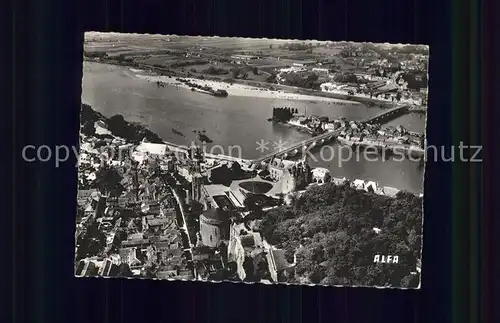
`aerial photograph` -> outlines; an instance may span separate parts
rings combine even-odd
[[[84,39],[75,249],[75,277],[103,277],[332,286],[379,287],[409,289],[420,289],[423,215],[429,48],[425,45],[358,43],[342,41],[263,39],[87,32]]]

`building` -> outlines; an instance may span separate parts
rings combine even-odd
[[[219,246],[223,241],[227,241],[229,238],[229,215],[230,213],[219,208],[213,208],[205,211],[201,214],[199,219],[200,225],[200,229],[201,241],[202,245],[209,247],[215,248]]]
[[[329,170],[325,168],[323,168],[317,167],[319,168],[314,168],[312,171],[312,181],[319,184],[323,184],[329,182],[331,178]]]
[[[161,206],[160,215],[163,217],[167,217],[167,218],[176,216],[176,210],[174,206],[168,205],[163,205]]]
[[[258,232],[249,231],[244,224],[240,223],[231,225],[230,230],[230,236],[228,248],[228,261],[236,263],[236,272],[240,279],[244,280],[247,275],[245,269],[245,263],[247,259],[252,258],[264,250],[264,241]]]
[[[293,167],[297,167],[300,163],[283,159],[274,158],[269,164],[268,166],[268,170],[272,179],[276,181],[279,181],[287,171],[288,169],[292,169]]]
[[[98,275],[101,276],[105,277],[114,276],[118,273],[118,267],[116,264],[115,265],[111,259],[105,259],[102,263],[98,271]]]
[[[223,185],[217,184],[213,184],[209,185],[202,185],[202,196],[199,202],[203,204],[205,209],[216,208],[221,208],[225,210],[231,210],[244,207],[244,201],[247,195],[237,184],[232,184],[229,188]]]
[[[168,228],[175,227],[175,218],[169,217],[161,217],[147,216],[142,218],[142,230],[143,232],[157,235],[161,235],[163,231],[164,230]]]
[[[329,69],[327,68],[313,68],[312,71],[317,73],[324,74],[329,74]]]
[[[313,66],[317,64],[317,62],[313,60],[304,60],[302,61],[297,61],[293,63],[293,66],[300,67]]]
[[[99,267],[96,266],[95,262],[87,259],[83,259],[78,262],[76,267],[75,270],[75,276],[80,277],[82,277],[87,276],[85,277],[93,276],[97,276],[99,271]]]
[[[175,162],[174,158],[169,158],[166,160],[162,160],[160,163],[160,169],[169,173],[171,173],[175,172],[176,168]]]
[[[203,177],[201,174],[201,165],[204,161],[204,152],[200,147],[194,146],[190,147],[189,154],[189,161],[187,169],[189,173],[188,177],[190,177],[191,186],[191,195],[190,199],[196,201],[200,201],[202,197],[202,193]]]
[[[359,190],[364,190],[365,188],[365,181],[359,179],[355,179],[352,183],[352,187]]]
[[[128,264],[131,269],[135,269],[140,267],[142,266],[142,262],[138,259],[137,247],[132,247],[130,248],[123,248],[119,250],[120,258],[121,258],[121,262],[124,263]]]
[[[192,175],[191,186],[191,200],[195,201],[199,201],[198,202],[202,200],[202,194],[203,178],[201,174],[200,173],[196,173]]]
[[[310,168],[306,160],[298,161],[298,162],[286,160],[275,159],[270,162],[268,166],[268,170],[272,179],[280,183],[281,187],[281,193],[287,194],[295,190],[300,187],[307,185],[311,180],[311,175]]]
[[[232,61],[238,64],[240,64],[243,62],[245,62],[258,59],[260,57],[252,55],[236,54],[238,55],[232,55],[231,57]]]
[[[336,123],[331,122],[327,122],[322,124],[322,128],[327,131],[332,131],[339,127],[341,126],[339,126],[337,127]]]
[[[186,165],[179,165],[181,164],[177,165],[177,170],[178,174],[184,178],[189,182],[192,182],[192,174],[190,168]]]
[[[285,257],[284,251],[280,249],[272,249],[267,252],[266,256],[270,274],[271,277],[274,282],[279,282],[282,274],[288,275],[293,274],[293,270],[295,265],[288,262]]]
[[[94,200],[98,201],[100,197],[101,194],[96,190],[98,189],[89,189],[87,190],[78,190],[77,200],[79,205],[81,206],[86,204],[92,200]]]
[[[154,202],[148,201],[144,201],[141,205],[141,212],[145,214],[159,215],[161,211],[161,204],[155,201]]]
[[[365,186],[364,188],[367,192],[376,193],[378,194],[381,190],[381,189],[377,183],[373,181],[367,181],[365,182]]]
[[[165,156],[168,150],[167,145],[165,144],[159,144],[153,143],[141,142],[141,144],[135,148],[137,152],[150,154],[152,155]]]
[[[95,125],[104,129],[108,129],[108,127],[106,123],[102,120],[99,120],[95,122]]]
[[[400,191],[399,189],[391,187],[384,186],[382,189],[382,194],[386,196],[392,197],[396,197],[396,196]]]

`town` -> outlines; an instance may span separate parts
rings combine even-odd
[[[78,205],[75,254],[75,275],[81,277],[133,277],[170,280],[250,282],[419,288],[420,282],[423,213],[422,174],[426,147],[424,123],[427,111],[427,46],[205,37],[87,33],[85,37],[80,138]],[[361,149],[374,148],[378,154],[390,156],[369,164],[365,161],[349,162],[345,167],[316,158],[321,150],[335,145]],[[235,145],[241,148],[237,157],[230,154]],[[400,153],[405,157],[399,162],[391,156]],[[274,149],[265,148],[266,143],[275,145]]]
[[[397,189],[381,186],[371,181],[332,178],[326,168],[309,168],[306,157],[296,161],[275,159],[270,162],[250,166],[206,156],[200,147],[194,146],[185,152],[163,143],[128,141],[111,133],[106,119],[85,105],[84,117],[93,116],[84,121],[79,166],[78,218],[76,236],[76,276],[89,276],[141,277],[166,279],[246,281],[248,277],[259,277],[260,282],[287,282],[294,272],[297,260],[295,254],[289,262],[284,250],[273,246],[262,236],[258,223],[262,221],[256,215],[287,204],[311,187],[332,183],[337,186],[348,185],[354,189],[394,198],[400,193]]]
[[[373,122],[373,120],[381,120],[381,115],[369,119],[363,122],[349,121],[344,118],[336,120],[331,120],[327,117],[313,116],[309,116],[305,113],[301,115],[296,108],[295,110],[285,107],[273,108],[273,114],[269,121],[287,124],[307,132],[316,137],[320,137],[324,134],[339,133],[335,138],[339,143],[352,147],[354,146],[378,148],[391,152],[398,149],[408,153],[415,152],[419,153],[419,157],[424,157],[425,141],[424,133],[410,132],[401,125],[394,127],[382,127],[380,123]],[[391,111],[385,111],[386,114]]]

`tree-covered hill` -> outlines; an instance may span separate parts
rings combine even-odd
[[[139,123],[126,121],[122,115],[115,115],[109,118],[104,117],[102,114],[92,109],[92,107],[86,104],[82,103],[80,118],[81,128],[81,132],[86,135],[93,136],[95,135],[95,130],[94,123],[100,120],[107,124],[108,130],[114,135],[122,138],[132,143],[138,143],[145,138],[148,141],[154,143],[163,143],[163,140],[155,133],[146,128],[145,126]]]
[[[354,189],[347,185],[340,186],[330,183],[309,189],[289,207],[283,206],[267,212],[260,226],[262,234],[268,242],[286,250],[288,260],[293,262],[293,255],[296,250],[297,263],[295,279],[315,284],[371,286],[418,287],[419,277],[415,272],[420,259],[422,224],[422,199],[414,195],[402,192],[395,198],[386,197]],[[374,263],[374,255],[389,255],[398,256],[398,263]]]

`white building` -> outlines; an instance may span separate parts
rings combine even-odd
[[[322,125],[323,129],[327,131],[331,131],[336,129],[336,127],[335,123],[323,123]]]
[[[238,55],[233,55],[232,54],[231,59],[236,60],[244,60],[246,61],[258,59],[259,57],[252,55],[236,54]]]
[[[329,69],[327,68],[313,68],[312,71],[317,73],[328,74],[329,74]]]
[[[357,189],[360,190],[364,190],[365,188],[365,181],[358,179],[357,179],[352,182],[352,187]]]
[[[136,149],[137,152],[147,153],[149,154],[163,156],[167,153],[168,149],[166,144],[159,144],[142,142]]]
[[[317,64],[317,62],[312,60],[308,60],[306,61],[298,61],[293,63],[293,66],[301,67],[312,66]]]
[[[165,156],[168,150],[167,145],[163,144],[159,144],[142,142],[139,146],[137,146],[131,157],[136,161],[140,163],[141,163],[146,159],[148,155],[163,156]]]
[[[329,170],[325,168],[317,167],[319,168],[314,168],[312,171],[312,176],[313,182],[320,183],[318,184],[323,184],[329,182],[331,178]]]

